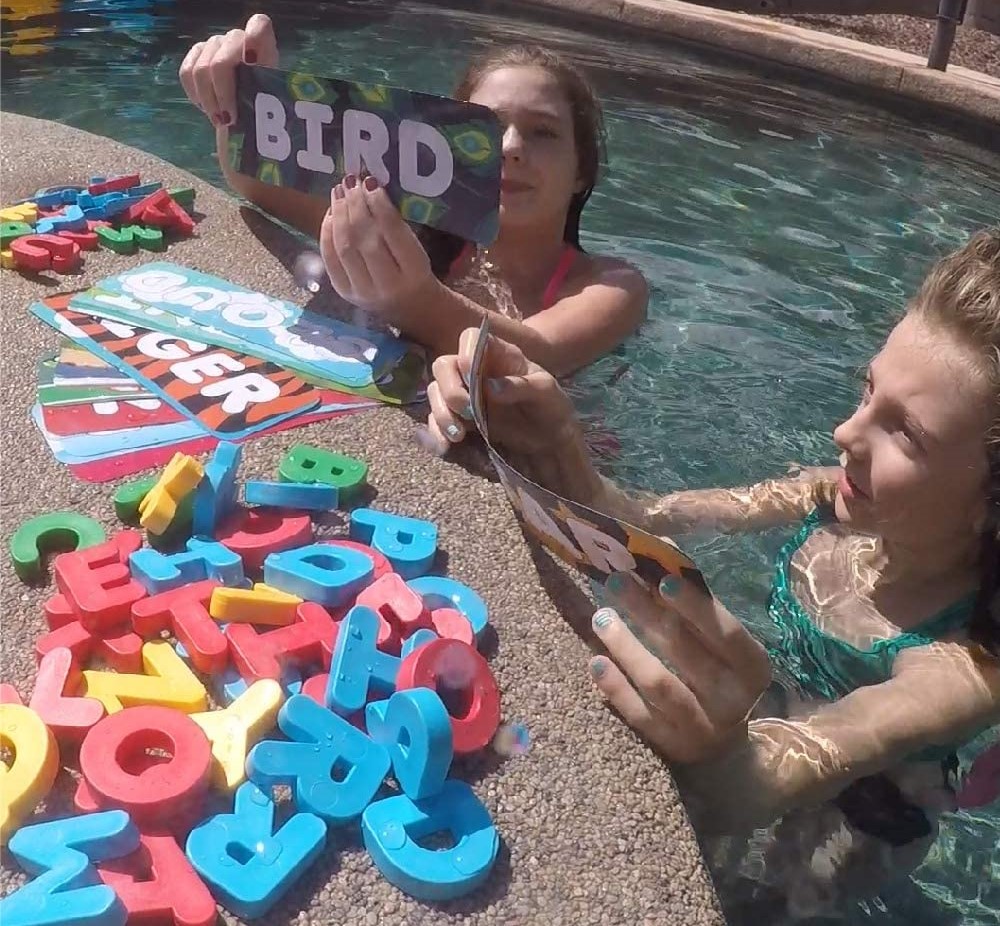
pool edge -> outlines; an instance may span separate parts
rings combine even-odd
[[[1000,126],[1000,79],[956,65],[943,72],[927,68],[924,58],[912,54],[753,15],[713,9],[678,0],[516,0],[521,5],[551,9],[592,19],[613,21],[621,25],[790,66],[826,76],[888,96],[925,104],[981,122]]]

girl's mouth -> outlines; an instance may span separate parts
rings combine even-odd
[[[850,477],[845,469],[842,469],[838,483],[838,489],[846,501],[852,501],[859,498],[867,500],[869,496],[862,490],[857,485]]]
[[[500,186],[501,192],[513,193],[517,193],[530,191],[533,188],[529,185],[520,181],[509,179],[502,179]]]

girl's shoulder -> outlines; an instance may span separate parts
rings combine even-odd
[[[622,289],[644,305],[648,299],[649,287],[645,277],[637,267],[626,260],[616,257],[589,253],[580,251],[565,280],[565,289],[578,292],[589,286],[600,285]]]

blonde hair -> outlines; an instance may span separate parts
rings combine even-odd
[[[909,304],[908,310],[944,327],[981,358],[983,371],[988,374],[1000,390],[1000,227],[979,231],[961,248],[948,255],[936,263]]]
[[[986,451],[990,469],[989,514],[982,542],[982,577],[970,629],[970,637],[996,655],[1000,655],[1000,228],[989,228],[976,233],[963,247],[948,255],[935,264],[906,310],[940,326],[968,348],[977,359],[977,365],[992,383],[996,400],[993,423],[986,436]]]

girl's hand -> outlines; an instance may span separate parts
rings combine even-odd
[[[482,368],[485,379],[483,399],[487,407],[489,435],[491,442],[516,456],[528,456],[550,453],[580,433],[571,401],[553,377],[538,365],[529,361],[518,347],[490,335]],[[460,335],[458,354],[439,356],[433,366],[434,378],[427,390],[431,411],[428,421],[428,430],[442,452],[452,443],[460,442],[473,427],[469,392],[466,384],[479,337],[479,328],[469,328]]]
[[[593,629],[612,657],[596,656],[589,665],[598,688],[631,726],[656,746],[671,762],[692,763],[714,758],[746,740],[748,717],[771,681],[771,667],[766,649],[751,636],[742,623],[712,597],[702,585],[668,576],[655,600],[627,573],[611,575],[606,586],[609,605],[594,614]]]
[[[321,252],[332,286],[342,298],[356,305],[376,312],[400,327],[414,327],[408,320],[415,313],[433,310],[433,288],[440,285],[432,273],[428,255],[413,231],[405,222],[375,178],[370,175],[362,181],[350,174],[331,191],[331,205],[320,231]]]
[[[213,35],[205,41],[195,44],[184,58],[179,71],[180,81],[190,101],[201,110],[219,127],[232,123],[236,113],[236,66],[243,61],[277,68],[279,56],[272,22],[267,15],[259,13],[251,16],[244,29],[234,29],[224,35]]]

